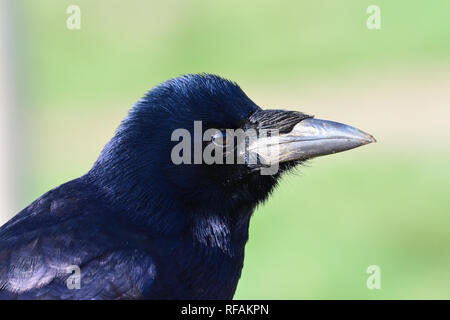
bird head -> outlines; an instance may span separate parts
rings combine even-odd
[[[105,148],[91,171],[93,175],[107,174],[110,185],[104,188],[112,191],[117,198],[132,194],[138,197],[133,199],[134,206],[142,206],[146,203],[156,203],[152,199],[166,197],[182,204],[185,209],[200,210],[216,205],[228,211],[244,206],[250,208],[265,199],[276,185],[281,174],[309,159],[350,149],[376,141],[372,136],[348,125],[317,119],[309,115],[295,111],[277,110],[263,110],[247,97],[237,84],[214,75],[202,74],[181,76],[163,83],[152,89],[133,107],[113,138]]]

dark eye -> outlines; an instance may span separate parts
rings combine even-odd
[[[223,131],[218,131],[217,133],[212,136],[212,140],[211,140],[215,145],[223,147],[228,145],[231,141],[230,141],[231,139],[227,137],[227,133]]]

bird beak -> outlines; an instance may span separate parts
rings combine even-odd
[[[305,160],[320,156],[336,153],[355,148],[369,143],[376,142],[375,138],[371,135],[351,126],[336,122],[311,118],[306,118],[295,125],[290,132],[273,136],[261,137],[256,140],[254,144],[249,146],[249,150],[255,152],[258,156],[260,163],[267,166],[290,161],[300,160]]]

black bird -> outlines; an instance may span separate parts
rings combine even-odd
[[[278,110],[263,110],[250,100],[237,84],[214,75],[203,74],[181,76],[159,85],[147,93],[130,111],[89,172],[46,193],[0,228],[0,299],[232,299],[244,263],[244,248],[248,238],[249,221],[256,206],[268,197],[283,173],[310,158],[346,150],[375,141],[373,137],[359,130],[343,124],[317,119],[299,112]],[[198,143],[204,151],[209,146],[215,146],[211,155],[225,158],[236,152],[234,164],[190,161],[189,152],[195,153]],[[183,129],[194,137],[189,149],[174,149],[182,140],[173,135],[176,129]],[[257,131],[257,139],[235,139],[227,129],[241,129],[245,132]],[[201,135],[208,129],[215,129],[211,135],[197,141],[194,121],[201,121]],[[174,155],[188,160],[178,164]],[[242,157],[236,150],[247,150]],[[276,168],[268,174],[262,171]]]

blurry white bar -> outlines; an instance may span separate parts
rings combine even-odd
[[[13,89],[13,80],[14,76],[12,73],[11,63],[9,62],[10,36],[10,17],[8,17],[8,0],[0,0],[0,225],[3,225],[13,215],[15,195],[14,196],[15,183],[13,180],[14,175],[13,170],[14,166],[13,161],[13,137],[12,132],[14,128],[12,128]]]

